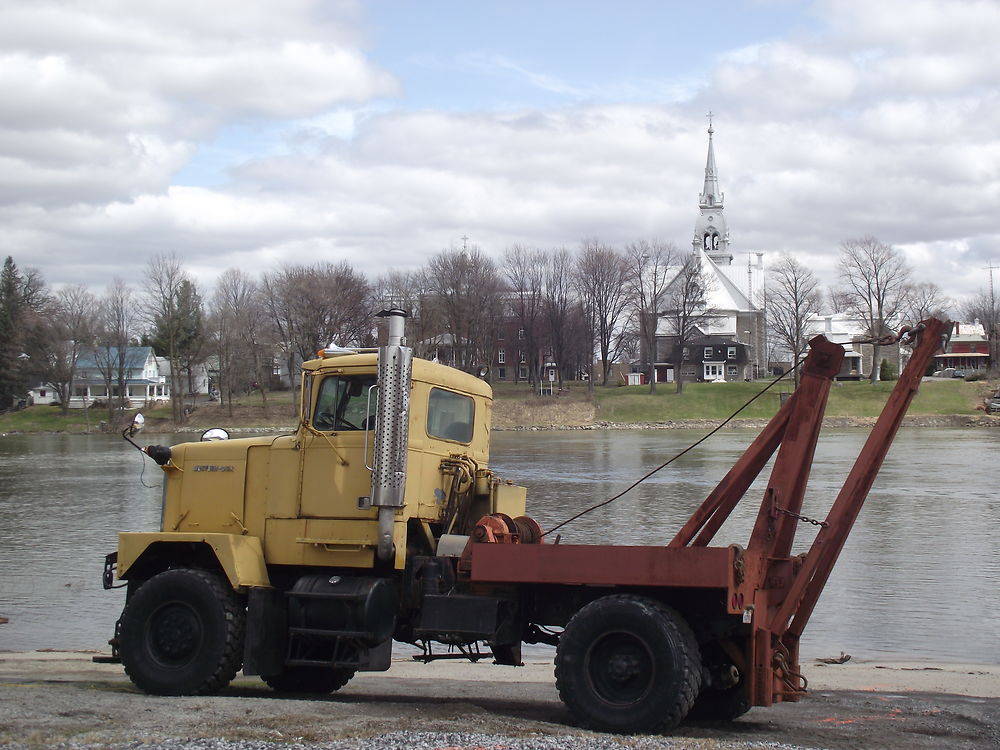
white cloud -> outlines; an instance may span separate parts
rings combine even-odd
[[[252,117],[286,119],[317,116],[345,102],[362,102],[397,92],[397,81],[370,64],[361,52],[355,4],[299,0],[277,6],[263,1],[197,3],[192,0],[136,3],[127,0],[68,3],[44,1],[0,4],[0,93],[4,114],[0,126],[0,165],[6,167],[0,180],[0,201],[37,201],[44,204],[86,202],[95,204],[166,190],[171,176],[195,150],[225,124]],[[56,147],[42,152],[29,141],[48,140]]]
[[[571,248],[588,235],[619,243],[652,235],[686,246],[693,228],[705,154],[705,111],[714,110],[720,176],[736,251],[792,252],[808,260],[832,282],[840,241],[870,233],[904,248],[919,273],[957,294],[975,291],[1000,238],[1000,63],[993,39],[1000,38],[1000,12],[993,3],[821,2],[824,30],[743,45],[718,59],[708,78],[676,97],[645,102],[494,112],[391,111],[377,100],[399,90],[395,78],[367,61],[356,4],[240,2],[204,6],[186,2],[0,4],[0,190],[0,240],[22,265],[39,265],[51,282],[85,281],[97,286],[124,267],[135,277],[150,254],[176,250],[206,284],[228,265],[258,272],[285,263],[346,258],[368,274],[418,265],[465,234],[492,253],[514,242]],[[280,147],[232,153],[227,183],[212,188],[171,185],[171,176],[218,131],[257,118],[287,132]],[[533,72],[520,62],[500,59],[504,69],[540,88],[588,98],[593,94]],[[651,76],[649,92],[671,91],[670,79]]]

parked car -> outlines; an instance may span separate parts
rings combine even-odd
[[[965,378],[967,373],[963,370],[955,370],[952,374],[953,379],[954,378]]]
[[[988,412],[993,413],[1000,412],[1000,397],[995,396],[988,402]]]

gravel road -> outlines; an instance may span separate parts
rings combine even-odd
[[[136,691],[117,665],[92,664],[89,654],[36,652],[25,654],[0,653],[0,748],[75,748],[233,750],[384,750],[422,748],[429,750],[616,750],[787,748],[886,748],[894,750],[917,748],[1000,748],[1000,667],[908,665],[877,663],[809,667],[814,689],[802,702],[755,709],[736,722],[684,724],[670,736],[620,736],[595,733],[575,727],[555,691],[551,663],[536,661],[518,669],[482,664],[439,663],[423,666],[398,658],[389,672],[360,674],[340,692],[328,697],[276,697],[258,679],[240,677],[218,697],[166,698],[147,696]]]

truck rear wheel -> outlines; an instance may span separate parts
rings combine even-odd
[[[731,721],[747,713],[752,706],[746,695],[745,688],[742,682],[727,689],[705,689],[697,698],[688,716],[694,720],[717,721]]]
[[[275,675],[267,675],[260,678],[271,688],[278,693],[317,693],[328,694],[336,691],[345,686],[355,674],[354,669],[311,667],[295,666],[297,667],[287,667],[281,672]]]
[[[135,684],[145,692],[162,695],[198,695],[216,692],[229,684],[241,666],[245,618],[245,610],[232,588],[220,576],[206,571],[180,568],[163,572],[146,581],[128,601],[121,618],[120,650],[126,673]]]
[[[562,700],[576,717],[591,727],[614,732],[663,731],[674,727],[684,719],[698,695],[702,679],[698,646],[690,627],[676,611],[652,599],[630,595],[614,595],[595,600],[580,610],[569,622],[559,640],[555,663],[556,683]]]

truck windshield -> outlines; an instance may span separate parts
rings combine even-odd
[[[329,431],[368,430],[374,428],[377,394],[373,394],[369,404],[369,390],[376,382],[375,375],[368,376],[327,376],[321,383],[312,420],[313,427],[318,430]]]

